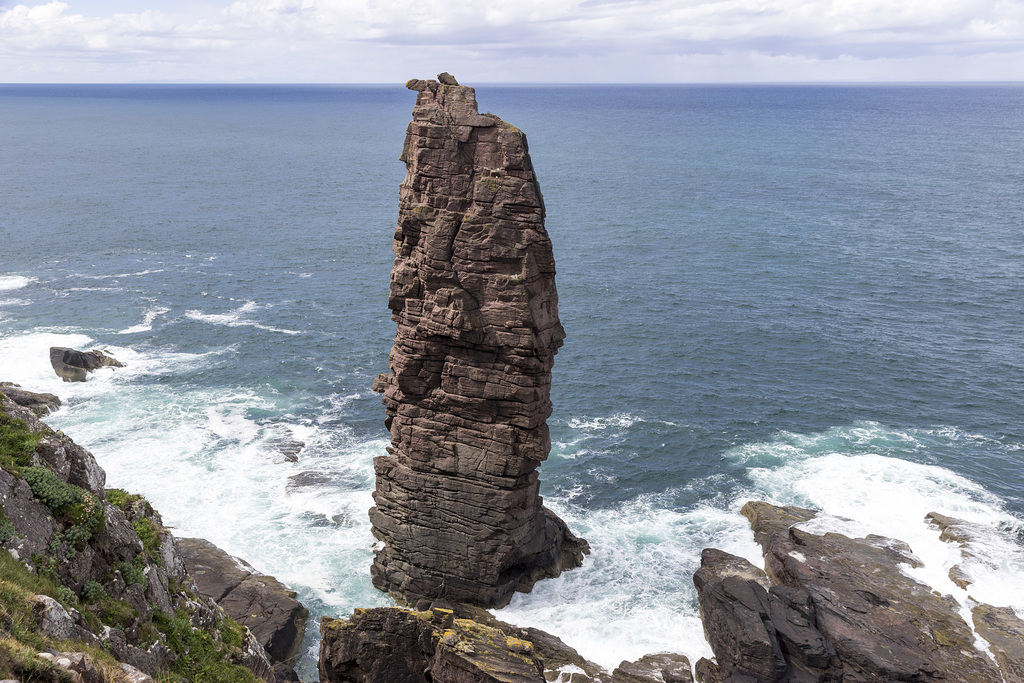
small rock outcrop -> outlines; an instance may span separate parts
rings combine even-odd
[[[742,559],[713,549],[703,552],[702,565],[694,577],[707,636],[717,662],[698,661],[697,681],[747,681],[755,683],[843,681],[849,683],[892,681],[997,683],[1004,679],[993,661],[975,646],[975,634],[960,614],[960,605],[950,596],[942,596],[902,572],[901,565],[922,566],[907,544],[895,539],[872,535],[854,539],[838,533],[813,534],[800,528],[800,523],[813,519],[818,512],[751,501],[743,509],[765,554],[765,573]]]
[[[544,683],[543,667],[533,652],[533,643],[506,635],[498,629],[467,619],[455,619],[452,610],[436,608],[422,612],[393,608],[356,609],[348,620],[323,619],[321,625],[322,638],[319,665],[320,683],[522,683]]]
[[[205,539],[175,538],[175,546],[189,574],[195,582],[200,594],[213,600],[233,619],[250,629],[258,641],[275,661],[288,663],[292,661],[302,641],[308,611],[295,599],[297,594],[271,576],[260,573],[245,561],[232,556]]]
[[[64,347],[51,347],[49,351],[51,365],[57,375],[67,382],[85,382],[88,374],[102,367],[124,367],[123,363],[101,350],[81,351]]]
[[[20,385],[9,382],[0,382],[0,391],[15,403],[27,409],[36,417],[40,418],[59,408],[62,404],[61,400],[55,395],[47,393],[36,393],[22,389]]]
[[[370,516],[374,534],[382,543],[371,570],[374,584],[404,602],[440,598],[494,607],[506,604],[515,590],[529,590],[537,580],[580,565],[589,547],[541,504],[537,468],[551,449],[547,424],[552,363],[565,335],[558,318],[551,242],[544,228],[544,206],[523,133],[494,115],[478,113],[474,90],[444,73],[438,80],[412,80],[406,86],[418,93],[402,156],[408,171],[401,188],[389,304],[398,327],[387,373],[376,378],[373,388],[382,393],[392,440],[388,456],[375,458],[377,484]]]

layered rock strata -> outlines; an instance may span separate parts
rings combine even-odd
[[[408,167],[401,191],[389,304],[398,327],[387,374],[379,375],[373,387],[382,394],[392,441],[388,456],[375,458],[377,484],[370,516],[374,534],[384,545],[377,553],[372,571],[374,585],[413,605],[420,598],[442,598],[488,606],[505,605],[515,590],[528,590],[536,580],[579,565],[588,547],[540,502],[537,468],[551,447],[546,421],[551,411],[549,392],[553,359],[565,336],[558,319],[552,247],[544,226],[544,206],[523,133],[492,114],[479,115],[474,91],[444,73],[438,79],[406,83],[418,93],[401,158]]]

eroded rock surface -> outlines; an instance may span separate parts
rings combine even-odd
[[[319,665],[321,683],[490,683],[544,683],[543,670],[530,642],[508,636],[500,630],[468,619],[455,619],[452,611],[438,608],[420,612],[396,608],[356,609],[350,619],[340,620],[325,617],[321,624],[322,636]]]
[[[960,606],[951,596],[941,596],[901,571],[900,565],[921,566],[905,542],[878,536],[851,538],[838,533],[813,534],[798,527],[816,516],[814,511],[753,502],[743,508],[764,551],[769,592],[754,567],[723,552],[709,558],[708,566],[717,566],[711,577],[696,577],[705,624],[717,660],[717,667],[698,664],[698,680],[730,680],[730,674],[752,682],[840,680],[849,683],[893,680],[998,683],[1002,678],[993,661],[975,647],[973,631],[959,614]],[[749,670],[741,668],[752,653],[757,655]],[[727,624],[723,630],[715,626],[717,620]],[[776,655],[783,655],[781,669]]]
[[[175,540],[175,546],[189,574],[194,580],[200,594],[215,601],[229,617],[248,627],[270,656],[278,662],[291,662],[302,640],[308,611],[296,599],[296,593],[271,576],[260,573],[245,561],[232,556],[205,539],[183,538]]]
[[[418,93],[401,158],[408,165],[401,191],[389,304],[398,327],[387,374],[378,376],[373,387],[382,393],[392,440],[388,456],[375,459],[377,484],[371,516],[374,534],[385,546],[377,552],[372,570],[374,585],[413,605],[420,598],[443,598],[489,606],[504,605],[515,590],[528,590],[536,580],[579,565],[588,546],[541,504],[537,467],[548,456],[551,366],[565,335],[558,318],[551,243],[544,227],[544,206],[523,133],[492,114],[479,115],[474,92],[446,74],[439,81],[411,80],[406,86]]]

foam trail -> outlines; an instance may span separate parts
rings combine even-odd
[[[190,319],[211,324],[232,327],[238,327],[247,326],[269,331],[291,335],[304,334],[298,330],[292,330],[264,325],[248,319],[247,316],[262,307],[250,300],[237,309],[228,313],[218,314],[210,314],[194,309],[186,312],[185,316]]]
[[[170,309],[163,307],[154,307],[146,312],[143,319],[143,322],[120,331],[119,334],[132,334],[150,331],[153,329],[153,324],[157,317],[170,311]]]
[[[9,291],[23,288],[36,281],[35,278],[17,275],[4,275],[0,277],[0,291]]]

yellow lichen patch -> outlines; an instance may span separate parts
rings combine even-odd
[[[505,640],[506,647],[511,651],[515,653],[533,653],[533,646],[531,642],[513,637],[507,637]]]

